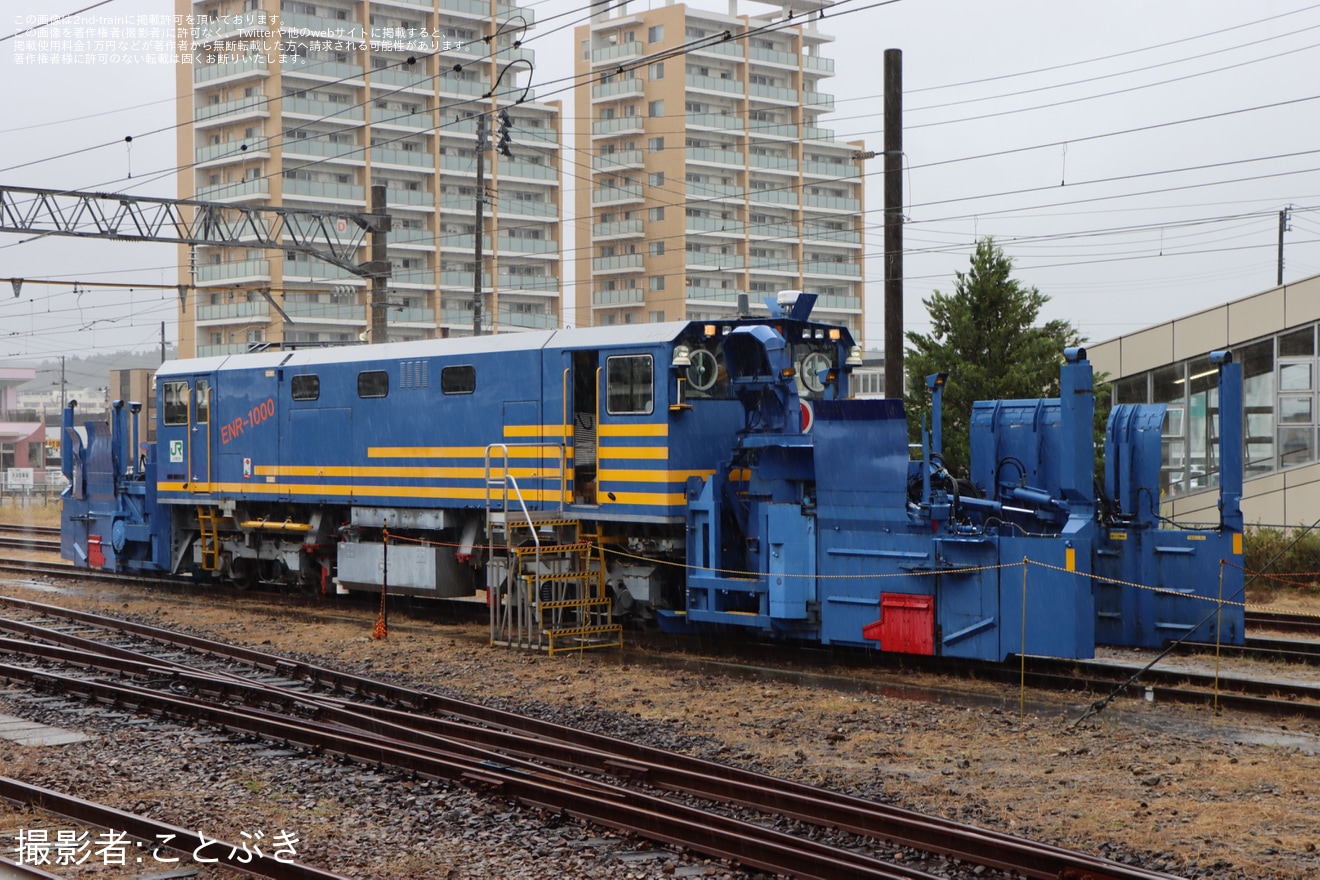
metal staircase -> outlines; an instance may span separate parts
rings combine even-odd
[[[507,472],[507,449],[494,477],[488,449],[486,468],[487,585],[492,644],[554,653],[622,646],[622,627],[612,620],[612,603],[606,592],[604,558],[597,536],[582,533],[580,521],[565,517],[561,511],[528,511],[515,478]]]

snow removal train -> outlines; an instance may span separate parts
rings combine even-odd
[[[1058,399],[979,401],[971,414],[971,472],[955,480],[940,458],[942,376],[930,377],[933,422],[914,458],[902,401],[850,397],[850,378],[862,355],[846,328],[811,321],[812,294],[769,300],[770,316],[577,329],[223,356],[167,362],[156,373],[155,442],[130,436],[128,413],[141,404],[116,402],[110,418],[75,430],[75,405],[64,411],[62,554],[80,567],[183,576],[216,583],[288,585],[319,592],[368,591],[440,597],[486,596],[494,642],[553,650],[619,643],[621,626],[636,619],[665,630],[752,631],[758,636],[905,653],[996,660],[1018,652],[1074,658],[1092,657],[1096,644],[1155,646],[1184,635],[1242,643],[1242,371],[1227,351],[1213,355],[1219,374],[1219,524],[1208,528],[1170,528],[1160,516],[1161,405],[1116,405],[1107,423],[1102,487],[1095,477],[1093,377],[1083,348],[1065,352]]]

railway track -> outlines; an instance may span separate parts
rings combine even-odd
[[[0,548],[37,551],[58,553],[60,546],[60,531],[59,527],[23,526],[0,524]]]
[[[894,847],[914,848],[964,865],[964,876],[982,876],[988,868],[1033,878],[1090,877],[1099,880],[1153,880],[1167,875],[747,771],[457,700],[159,628],[15,600],[3,600],[29,619],[0,621],[0,628],[10,633],[0,644],[10,659],[0,667],[0,676],[65,697],[243,731],[282,743],[491,791],[529,807],[564,812],[594,823],[737,862],[749,868],[806,877],[931,878],[927,872],[884,859]],[[781,816],[816,831],[766,827]]]

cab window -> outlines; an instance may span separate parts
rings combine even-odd
[[[651,354],[607,357],[606,373],[607,395],[607,411],[611,414],[651,414],[654,404],[654,380],[653,359]]]
[[[163,410],[163,425],[188,425],[188,400],[189,386],[187,382],[167,382],[162,384]]]
[[[363,398],[383,398],[389,395],[389,380],[388,373],[384,371],[366,371],[358,374],[358,397]]]

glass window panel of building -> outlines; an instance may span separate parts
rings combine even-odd
[[[1244,384],[1244,435],[1245,477],[1249,478],[1285,468],[1317,461],[1317,417],[1320,405],[1315,396],[1320,388],[1320,364],[1317,360],[1316,325],[1310,325],[1234,348],[1234,359],[1242,364]],[[1211,488],[1219,484],[1218,437],[1218,372],[1207,355],[1114,381],[1113,403],[1166,403],[1167,409],[1162,428],[1161,492],[1166,495]]]

